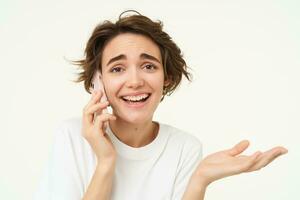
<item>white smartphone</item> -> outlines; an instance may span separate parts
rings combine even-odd
[[[102,81],[101,75],[98,69],[93,76],[92,81],[92,83],[90,89],[91,91],[95,90],[93,91],[101,91],[103,94],[100,100],[100,102],[103,102],[108,101],[105,91]],[[106,113],[112,113],[110,107],[107,107],[107,109],[104,109],[103,112]]]

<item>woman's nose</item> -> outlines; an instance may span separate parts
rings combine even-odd
[[[132,70],[129,74],[127,79],[126,86],[130,88],[134,88],[132,89],[138,88],[144,85],[144,81],[143,78],[140,73],[136,70]]]

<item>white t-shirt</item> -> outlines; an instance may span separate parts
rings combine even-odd
[[[113,134],[108,126],[107,133],[111,139],[118,155],[117,157],[111,197],[112,200],[176,200],[181,199],[190,178],[193,172],[202,158],[202,144],[196,137],[171,126],[165,124],[159,123],[159,131],[157,136],[152,142],[145,146],[138,148],[134,148],[123,143]],[[96,157],[88,142],[81,135],[81,118],[67,119],[59,125],[56,131],[50,160],[35,195],[35,200],[81,200],[88,187],[97,163]]]

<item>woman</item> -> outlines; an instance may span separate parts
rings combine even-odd
[[[190,76],[180,50],[167,33],[162,30],[162,23],[154,22],[145,16],[138,14],[121,18],[122,13],[116,23],[106,21],[96,27],[86,46],[86,58],[76,63],[83,69],[77,81],[84,81],[85,89],[90,93],[93,75],[99,70],[101,74],[105,92],[92,92],[92,97],[83,110],[82,119],[66,120],[58,129],[49,170],[37,195],[37,199],[60,199],[69,200],[83,199],[88,200],[99,199],[152,199],[178,199],[195,200],[203,199],[206,187],[212,182],[223,177],[249,171],[257,170],[266,165],[278,156],[288,151],[282,147],[278,147],[263,153],[258,152],[250,156],[237,156],[246,149],[250,143],[243,141],[231,149],[223,151],[210,155],[200,162],[202,153],[201,143],[197,138],[183,131],[168,125],[153,121],[153,114],[165,95],[172,93],[179,84],[183,75],[189,80]],[[112,107],[112,114],[102,111],[108,107]],[[100,101],[103,95],[107,96],[108,101],[104,102]]]

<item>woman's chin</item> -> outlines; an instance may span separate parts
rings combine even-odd
[[[148,116],[144,116],[140,114],[136,114],[132,113],[125,116],[121,116],[123,115],[116,117],[127,123],[132,124],[137,124],[135,125],[144,124],[148,122],[148,121],[152,121],[152,118]]]

